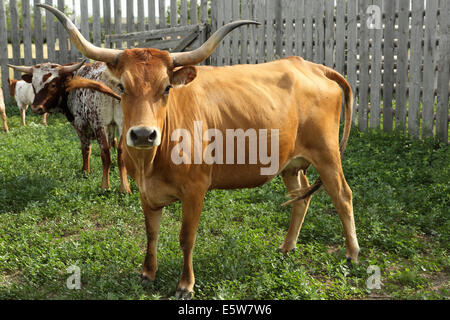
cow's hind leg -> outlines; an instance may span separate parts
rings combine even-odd
[[[359,247],[357,239],[354,218],[352,200],[352,192],[346,181],[341,164],[339,151],[338,148],[329,152],[322,152],[320,156],[316,158],[313,164],[320,176],[325,189],[330,196],[339,216],[343,226],[346,239],[346,253],[347,259],[356,262],[358,261]]]
[[[312,196],[307,198],[293,203],[292,208],[292,212],[290,224],[286,237],[280,248],[283,253],[287,253],[291,251],[295,250],[298,237],[302,225]],[[305,173],[307,165],[300,166],[302,167],[294,166],[289,166],[283,170],[282,175],[283,181],[290,195],[295,196],[301,194],[304,189],[309,187],[309,183]]]
[[[3,109],[1,113],[3,124],[3,129],[5,132],[9,132],[9,130],[7,122],[7,116],[5,111]]]

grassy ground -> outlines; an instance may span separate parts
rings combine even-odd
[[[356,223],[361,249],[360,264],[349,268],[345,263],[345,252],[342,226],[326,192],[322,191],[314,196],[299,239],[296,252],[285,257],[276,251],[286,233],[290,217],[290,208],[281,208],[280,204],[286,200],[284,186],[279,178],[261,188],[232,191],[215,191],[208,193],[199,229],[194,258],[196,299],[354,299],[377,298],[408,299],[449,299],[450,187],[450,150],[431,141],[423,142],[413,141],[399,134],[389,135],[379,131],[361,133],[354,129],[343,161],[344,171],[353,192]],[[75,132],[63,118],[50,116],[47,129],[40,124],[40,117],[28,116],[28,127],[19,127],[20,119],[15,107],[8,106],[11,134],[0,134],[0,299],[167,299],[174,294],[182,262],[177,238],[181,221],[180,203],[165,208],[160,235],[158,280],[152,287],[143,289],[138,281],[146,243],[143,220],[136,185],[132,183],[133,194],[124,196],[119,193],[119,182],[117,166],[112,169],[112,187],[110,191],[100,191],[101,165],[98,146],[93,146],[91,175],[84,179],[81,173],[81,153]],[[81,269],[82,290],[70,290],[66,288],[67,268],[73,264]],[[367,290],[368,265],[380,267],[382,284],[380,290]],[[312,170],[309,178],[316,178]]]

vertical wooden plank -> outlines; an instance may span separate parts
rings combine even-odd
[[[315,12],[314,16],[315,18],[315,40],[314,38],[315,44],[315,57],[314,62],[322,64],[324,63],[324,4],[323,0],[315,0]]]
[[[29,66],[33,65],[32,48],[32,35],[30,17],[31,19],[30,10],[30,4],[29,0],[22,0],[22,10],[23,34],[24,56],[24,64]]]
[[[355,106],[356,106],[357,96],[357,20],[357,5],[356,1],[347,2],[348,6],[347,15],[348,19],[347,28],[347,33],[348,37],[347,44],[348,48],[347,57],[347,78],[350,85],[352,89],[354,97],[354,103],[353,107],[352,120],[354,124],[356,124],[357,114]]]
[[[241,36],[241,64],[247,64],[248,62],[248,40],[249,36],[248,31],[248,26],[244,26],[240,28]],[[241,0],[241,19],[245,20],[249,18],[248,6],[247,4],[248,0]]]
[[[50,12],[46,11],[45,10],[46,21],[45,19],[46,29],[46,33],[47,55],[47,61],[55,62],[55,44],[54,29],[55,25],[54,21],[54,17]],[[51,0],[45,0],[45,3],[49,5],[53,6],[53,1]]]
[[[42,24],[41,9],[36,4],[40,4],[40,0],[34,0],[34,28],[35,50],[36,64],[42,63],[43,61],[43,41]]]
[[[358,120],[358,126],[361,131],[366,131],[368,127],[368,111],[369,107],[368,103],[369,75],[369,46],[368,35],[369,31],[366,22],[368,20],[368,16],[366,12],[368,5],[368,0],[361,0],[360,2],[359,13],[361,18],[360,29],[360,59],[359,63],[360,67],[359,88]]]
[[[274,60],[275,53],[274,50],[274,38],[275,34],[274,23],[275,18],[274,13],[275,12],[274,7],[274,1],[266,0],[266,31],[267,35],[266,54],[266,61],[270,61]],[[242,59],[241,62],[242,64]]]
[[[208,0],[201,0],[201,11],[200,9],[201,17],[200,16],[202,24],[203,23],[207,23],[209,22],[208,5]]]
[[[100,1],[98,0],[93,0],[92,2],[93,12],[92,10],[93,16],[93,42],[96,46],[100,46],[101,44],[101,37],[100,8]]]
[[[72,0],[72,12],[71,21],[76,25],[77,25],[77,21],[76,20],[79,15],[80,10],[79,9],[79,1],[75,0]],[[70,47],[70,51],[71,61],[77,61],[81,56],[81,54],[71,41],[68,41],[68,43]]]
[[[198,24],[198,9],[197,0],[190,0],[190,23],[191,25],[195,25]]]
[[[342,74],[345,74],[344,66],[345,60],[345,26],[346,4],[346,0],[337,0],[336,7],[336,47],[335,66],[337,71]]]
[[[21,59],[20,44],[19,28],[18,11],[17,0],[10,0],[10,10],[11,32],[11,38],[13,53],[13,64],[18,65],[22,65]],[[21,72],[14,70],[14,78],[19,79],[21,76]]]
[[[211,29],[211,34],[213,34],[218,29],[219,25],[217,20],[218,10],[218,0],[211,0],[211,23],[210,21]],[[212,55],[211,57],[211,61],[210,61],[212,65],[217,65],[218,55],[217,48]],[[203,15],[204,18],[204,12],[202,15]]]
[[[167,24],[166,20],[165,5],[165,0],[159,0],[159,28],[166,28]]]
[[[111,15],[111,2],[108,0],[103,0],[103,7],[104,25],[105,35],[110,35],[112,34]],[[108,47],[111,45],[107,43],[106,42],[105,46]]]
[[[427,0],[426,4],[425,27],[424,57],[423,94],[423,104],[422,108],[423,120],[423,126],[422,131],[423,137],[433,136],[434,120],[435,98],[434,88],[435,74],[436,34],[436,26],[437,18],[438,0]]]
[[[141,31],[139,32],[145,31],[145,15],[144,0],[137,0],[137,8],[138,18],[137,31]],[[145,42],[146,41],[140,41],[138,44],[139,47],[143,47]]]
[[[80,30],[83,36],[88,40],[90,40],[89,20],[88,1],[86,0],[81,0],[80,6],[81,24],[81,30]]]
[[[145,15],[144,0],[137,0],[137,5],[138,21],[138,25],[137,30],[140,31],[145,31]]]
[[[384,48],[383,55],[384,53],[383,94],[383,127],[384,131],[392,131],[393,127],[393,107],[392,103],[393,97],[394,73],[393,74],[394,64],[394,34],[395,12],[395,1],[384,0],[385,17],[384,40]]]
[[[258,26],[258,39],[257,41],[258,45],[258,49],[257,62],[260,63],[264,63],[265,61],[266,54],[265,53],[265,30],[266,26],[265,22],[266,18],[265,5],[265,0],[258,0],[255,5],[256,7],[256,13],[255,20],[261,23],[262,24]]]
[[[293,26],[294,12],[295,14],[294,8],[295,4],[294,1],[286,1],[288,2],[283,2],[283,15],[285,18],[285,37],[286,41],[285,46],[285,56],[292,56],[293,54],[294,40],[294,24]]]
[[[184,26],[188,24],[188,11],[187,0],[181,0],[180,17],[180,23],[183,27]]]
[[[282,0],[274,0],[275,2],[275,9],[276,31],[276,35],[275,44],[276,54],[277,58],[281,58],[283,55],[283,49],[282,45],[283,35],[283,15]]]
[[[325,12],[325,65],[330,66],[328,67],[334,68],[334,44],[335,36],[334,13],[335,7],[334,0],[325,0],[324,4]]]
[[[382,28],[378,29],[373,28],[370,33],[372,40],[372,48],[371,52],[372,56],[371,72],[370,93],[370,127],[375,128],[380,126],[381,102],[382,64],[382,48],[383,30]],[[382,4],[382,0],[373,0],[373,5],[378,6],[381,10]]]
[[[122,17],[121,0],[114,0],[114,31],[116,35],[118,35],[122,34]],[[121,41],[116,41],[115,46],[115,47],[119,49],[123,46]]]
[[[170,26],[173,27],[177,26],[178,25],[177,12],[177,8],[178,8],[177,4],[177,0],[170,0]]]
[[[126,12],[126,27],[127,33],[131,33],[137,31],[135,30],[134,13],[134,0],[127,0],[126,5],[127,5]],[[136,45],[135,41],[127,41],[127,47],[130,48],[135,47]]]
[[[295,54],[298,56],[304,57],[304,32],[305,34],[304,25],[305,10],[304,7],[304,0],[299,0],[294,3],[296,3],[295,14],[295,36],[296,34],[295,43]]]
[[[409,6],[410,0],[400,0],[399,3],[400,7],[398,12],[399,16],[398,29],[398,43],[397,66],[396,93],[396,109],[395,116],[396,120],[395,127],[405,130],[406,122],[407,100],[406,95],[406,91],[408,80],[408,50],[409,28]]]
[[[225,5],[223,1],[218,0],[217,3],[217,29],[218,29],[224,25],[224,5]],[[216,50],[217,52],[217,58],[216,65],[219,66],[223,66],[224,64],[224,42],[223,40]]]
[[[230,65],[231,63],[231,47],[230,36],[226,36],[223,42],[224,66],[225,65]],[[225,1],[224,4],[224,24],[226,24],[232,21],[232,1]]]
[[[439,40],[438,70],[437,104],[436,119],[436,133],[438,138],[441,142],[448,143],[448,127],[449,105],[449,72],[450,74],[449,65],[449,38],[448,40],[449,22],[450,17],[449,14],[450,6],[448,1],[441,1],[439,21]]]
[[[416,138],[420,138],[420,96],[422,85],[422,53],[423,29],[424,21],[423,17],[424,9],[424,0],[412,0],[411,45],[410,81],[409,96],[408,123],[408,133]]]
[[[68,62],[69,62],[68,47],[68,36],[64,28],[61,23],[57,23],[56,26],[58,41],[59,54],[58,54],[56,63],[57,62],[60,64],[64,64]],[[57,3],[58,8],[61,12],[65,12],[65,1],[63,0],[58,0]]]
[[[254,64],[256,63],[256,27],[255,25],[251,25],[246,27],[248,31],[249,37],[249,63]],[[248,7],[249,19],[251,20],[255,20],[254,15],[255,17],[255,0],[249,0],[248,3]]]
[[[305,0],[305,6],[304,4],[305,14],[305,23],[306,39],[305,48],[306,60],[311,61],[313,60],[313,18],[314,0]]]
[[[2,86],[5,102],[10,102],[11,98],[9,94],[9,88],[7,79],[10,78],[9,71],[7,64],[9,63],[8,54],[8,41],[7,34],[6,13],[4,0],[0,0],[0,61],[2,82]]]
[[[155,1],[157,0],[148,0],[148,30],[152,30],[156,28],[156,8]]]
[[[232,35],[232,59],[231,63],[234,64],[238,64],[239,62],[239,39],[240,31],[238,27],[237,29],[233,30]],[[240,19],[240,0],[232,0],[232,21],[236,21]]]

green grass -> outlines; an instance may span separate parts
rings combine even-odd
[[[263,187],[248,190],[208,192],[200,224],[194,255],[194,266],[196,274],[195,299],[358,299],[377,298],[408,299],[449,299],[449,259],[450,155],[449,147],[430,141],[415,141],[398,133],[388,134],[375,130],[364,134],[354,129],[343,161],[344,171],[354,196],[354,212],[361,251],[359,264],[352,267],[346,266],[343,232],[340,221],[326,192],[322,190],[314,196],[298,241],[296,252],[285,257],[276,250],[285,237],[290,217],[290,208],[281,208],[280,204],[286,200],[286,191],[279,177]],[[40,124],[40,117],[27,115],[28,127],[21,127],[17,107],[8,106],[10,134],[0,134],[0,299],[167,299],[173,296],[181,270],[182,256],[177,242],[181,219],[181,205],[177,203],[166,208],[163,214],[158,254],[159,268],[156,282],[149,288],[142,288],[139,277],[146,242],[143,217],[136,185],[131,183],[133,194],[124,196],[119,193],[119,178],[116,164],[111,173],[111,191],[101,191],[101,164],[98,145],[93,144],[91,174],[85,179],[81,173],[81,155],[79,142],[74,130],[62,117],[50,116],[47,129]],[[66,268],[73,264],[81,268],[82,290],[69,290],[66,286]],[[377,265],[381,270],[382,290],[366,289],[368,265]],[[311,169],[310,180],[316,179]]]

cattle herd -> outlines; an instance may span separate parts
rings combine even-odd
[[[292,217],[286,238],[280,248],[284,254],[294,250],[301,227],[313,193],[323,186],[333,201],[345,230],[347,260],[357,262],[359,250],[353,214],[352,194],[342,171],[341,160],[350,133],[353,97],[350,86],[340,74],[330,68],[293,57],[258,65],[241,65],[225,67],[194,66],[208,58],[226,35],[239,26],[258,23],[251,21],[237,21],[223,26],[199,48],[190,52],[174,53],[148,48],[120,50],[97,47],[84,38],[72,22],[60,11],[49,5],[37,5],[51,11],[64,26],[72,42],[85,57],[97,61],[91,64],[80,62],[63,65],[45,63],[33,66],[9,66],[23,73],[22,80],[9,80],[11,91],[21,111],[22,123],[25,124],[25,110],[30,104],[32,112],[43,115],[44,124],[48,113],[62,113],[75,129],[81,143],[83,170],[89,172],[89,158],[91,150],[91,140],[96,140],[100,146],[103,169],[102,188],[109,188],[110,149],[116,145],[122,192],[130,193],[127,174],[135,181],[140,193],[148,243],[142,274],[142,281],[155,281],[157,266],[157,247],[162,208],[176,201],[182,201],[182,223],[179,239],[183,255],[183,266],[176,293],[177,298],[190,298],[194,290],[193,249],[205,194],[208,190],[246,188],[260,186],[280,174],[292,198]],[[200,134],[215,129],[215,142],[219,144],[217,132],[233,130],[272,130],[268,137],[272,155],[277,152],[278,172],[262,175],[263,163],[228,162],[228,154],[236,150],[234,145],[226,150],[227,162],[202,163],[194,165],[189,162],[174,163],[173,159],[178,142],[173,133],[179,130],[195,135],[200,122]],[[308,183],[306,172],[311,163],[321,175],[312,186]],[[342,139],[339,143],[339,123],[343,97],[345,100],[345,125]],[[0,104],[5,131],[8,131],[2,98]],[[198,145],[191,148],[194,155]],[[244,144],[244,151],[251,150]],[[218,159],[217,151],[213,158]]]

